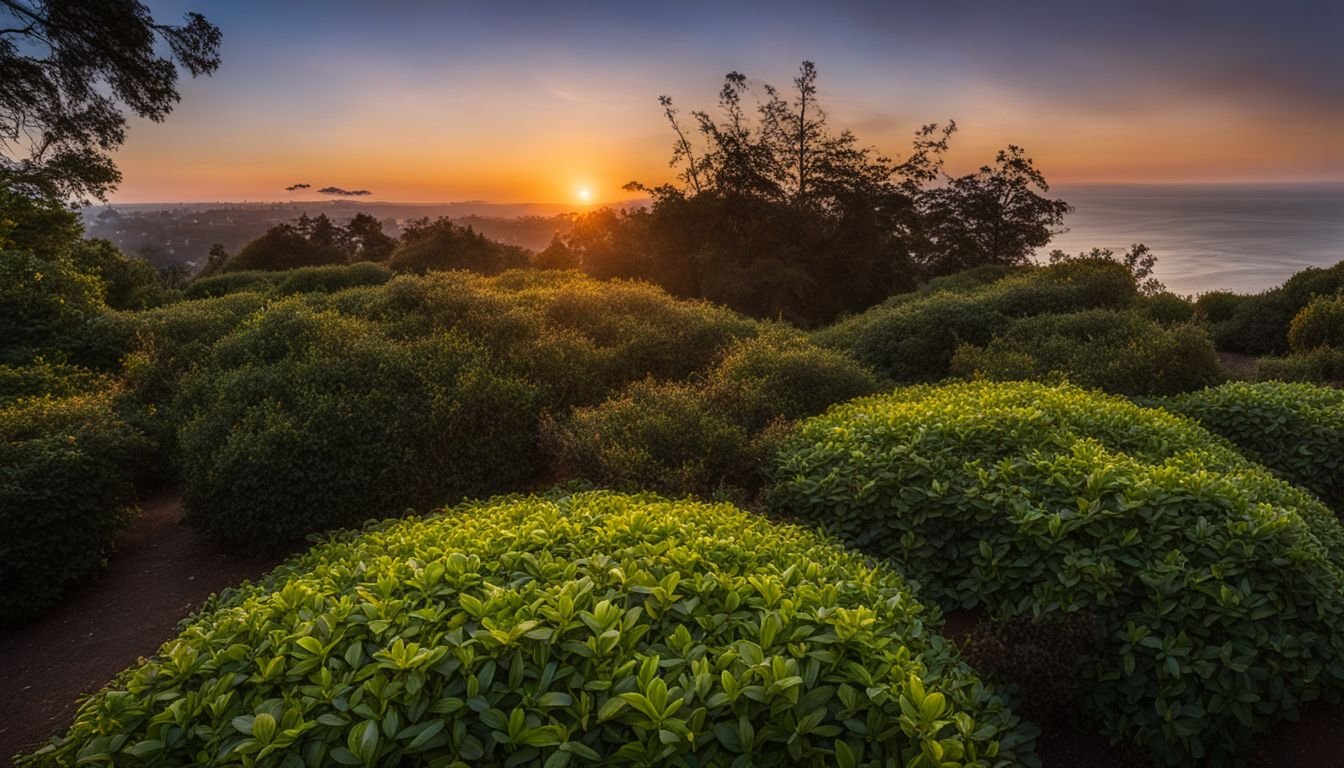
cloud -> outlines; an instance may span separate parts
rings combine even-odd
[[[333,186],[329,186],[318,190],[320,194],[349,197],[358,196],[367,196],[373,194],[368,190],[349,190]]]
[[[298,190],[309,189],[311,185],[307,183],[297,183],[284,188],[288,191],[294,191]]]

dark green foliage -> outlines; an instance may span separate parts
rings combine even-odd
[[[689,493],[712,494],[734,488],[758,487],[761,457],[748,433],[721,404],[711,400],[702,389],[688,384],[646,381],[634,384],[598,406],[576,409],[565,421],[548,425],[544,441],[561,478],[583,477],[605,487],[627,490],[647,489],[678,495]]]
[[[64,259],[46,259],[24,252],[0,252],[0,363],[23,364],[40,357],[60,361],[72,357],[71,350],[81,345],[80,337],[106,308],[103,299],[103,285],[96,277],[82,273]]]
[[[835,351],[818,348],[799,333],[777,328],[734,345],[700,384],[639,382],[597,406],[577,409],[569,418],[549,420],[542,436],[560,478],[583,478],[603,486],[627,489],[653,489],[672,494],[750,496],[761,487],[763,461],[782,428],[775,423],[818,414],[832,404],[877,390],[876,379],[853,360]]]
[[[1321,695],[1338,695],[1344,682],[1344,570],[1344,531],[1329,510],[1308,494],[1272,476],[1199,426],[1179,416],[1071,387],[979,383],[903,389],[891,395],[853,401],[805,423],[777,456],[770,510],[823,525],[851,546],[893,560],[899,570],[921,583],[921,595],[944,606],[982,607],[993,617],[1059,616],[1089,610],[1097,620],[1096,643],[1078,669],[1088,709],[1106,734],[1138,743],[1165,764],[1224,764],[1248,748],[1253,737]]]
[[[176,299],[175,292],[169,290],[155,268],[143,259],[128,257],[107,240],[79,240],[71,250],[71,263],[80,271],[100,279],[103,284],[105,304],[110,308],[124,310],[139,310],[162,305]]]
[[[81,754],[104,753],[119,764],[162,766],[268,759],[276,765],[795,766],[1033,766],[1032,733],[957,657],[898,575],[801,528],[776,525],[731,507],[597,493],[548,499],[518,498],[461,507],[442,515],[390,524],[327,541],[253,585],[216,601],[153,657],[129,669],[81,707],[70,730],[19,765],[73,765]]]
[[[284,223],[274,226],[261,236],[242,247],[237,254],[227,259],[218,269],[222,272],[257,270],[274,271],[347,263],[352,258],[342,236],[342,230],[324,214],[315,219],[303,216],[294,224]]]
[[[101,566],[118,532],[129,517],[134,499],[134,478],[149,453],[150,442],[116,416],[113,392],[62,397],[33,397],[0,404],[0,623],[20,622],[55,602],[69,584],[89,575]]]
[[[1136,304],[1136,309],[1149,318],[1163,325],[1171,326],[1195,321],[1197,317],[1196,305],[1188,298],[1164,291],[1148,295],[1140,296]]]
[[[998,281],[1006,277],[1029,271],[1028,267],[999,264],[986,264],[950,274],[933,278],[919,288],[920,292],[962,292],[978,288]]]
[[[189,299],[216,297],[243,291],[272,292],[278,295],[337,291],[359,286],[379,285],[391,279],[394,274],[387,267],[369,262],[298,268],[282,271],[256,270],[223,272],[196,279],[185,289],[184,296]]]
[[[962,345],[951,362],[950,371],[956,375],[1000,381],[1023,380],[1069,381],[1084,387],[1133,396],[1176,394],[1211,385],[1224,378],[1216,352],[1203,327],[1190,323],[1166,327],[1136,311],[1090,310],[1076,313],[1043,315],[1018,320],[984,346]]]
[[[261,270],[245,270],[220,272],[192,280],[184,290],[183,294],[186,299],[214,298],[244,291],[266,292],[272,290],[278,277],[286,273]]]
[[[1312,382],[1339,386],[1344,384],[1344,349],[1323,347],[1307,352],[1293,354],[1281,357],[1263,357],[1258,360],[1254,372],[1254,378],[1261,381]]]
[[[1215,313],[1224,315],[1224,319],[1208,318],[1213,324],[1213,337],[1219,349],[1253,355],[1283,354],[1289,351],[1288,332],[1294,317],[1317,296],[1334,296],[1344,291],[1344,261],[1328,268],[1307,268],[1293,275],[1281,286],[1231,302],[1216,298],[1233,306],[1215,307]]]
[[[1301,353],[1325,347],[1336,348],[1344,348],[1344,294],[1334,296],[1320,296],[1313,299],[1293,318],[1288,331],[1288,345],[1293,352]]]
[[[1232,319],[1237,313],[1242,303],[1247,299],[1247,295],[1225,291],[1211,291],[1198,296],[1194,303],[1197,315],[1201,320],[1215,325]]]
[[[388,264],[394,271],[421,274],[431,271],[466,270],[488,275],[494,275],[509,269],[528,266],[528,252],[521,247],[499,243],[477,232],[473,228],[460,226],[444,217],[434,221],[425,219],[409,224],[391,254]]]
[[[7,405],[17,400],[29,397],[51,396],[59,398],[90,393],[110,388],[111,380],[105,375],[70,365],[40,362],[22,366],[0,365],[0,405]]]
[[[1138,298],[1133,277],[1123,265],[1107,259],[1079,259],[1029,269],[975,287],[976,280],[952,290],[937,290],[895,297],[878,307],[818,332],[814,337],[824,345],[844,350],[875,370],[897,381],[935,381],[949,376],[953,356],[962,344],[985,345],[1019,318],[1043,314],[1128,306]]]
[[[1162,400],[1163,407],[1195,419],[1207,429],[1230,440],[1248,457],[1264,465],[1286,479],[1313,492],[1338,511],[1344,510],[1344,391],[1307,384],[1233,382],[1217,387]]]
[[[174,407],[181,420],[178,435],[187,518],[225,541],[253,544],[295,540],[310,532],[356,525],[369,518],[397,515],[405,510],[522,486],[537,472],[535,392],[522,381],[495,371],[486,352],[459,336],[436,334],[409,342],[388,338],[376,325],[327,311],[316,311],[295,299],[275,304],[214,345],[207,358],[183,380]]]

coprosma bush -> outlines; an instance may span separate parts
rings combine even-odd
[[[779,526],[731,507],[597,493],[557,498],[515,498],[462,507],[437,516],[382,525],[360,535],[335,538],[211,605],[153,657],[131,668],[81,706],[71,729],[20,765],[69,765],[92,760],[147,766],[236,763],[261,765],[624,766],[1035,766],[1030,732],[956,656],[897,574],[800,527]]]

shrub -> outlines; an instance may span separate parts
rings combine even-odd
[[[1225,322],[1235,316],[1240,306],[1246,299],[1247,295],[1224,291],[1211,291],[1198,296],[1194,303],[1196,314],[1201,320],[1213,324]]]
[[[40,362],[24,366],[0,365],[0,406],[25,398],[45,396],[62,397],[90,393],[108,388],[112,383],[105,375],[70,365]]]
[[[561,477],[582,477],[600,485],[626,490],[649,489],[679,495],[758,486],[759,460],[747,431],[693,385],[647,381],[635,384],[598,406],[578,408],[566,419],[549,421],[543,430],[544,442]]]
[[[281,273],[276,285],[276,292],[283,295],[318,292],[332,292],[361,286],[378,285],[385,283],[391,279],[394,273],[385,266],[369,262],[360,262],[348,265],[298,268]]]
[[[776,330],[737,342],[709,374],[706,387],[708,396],[725,404],[738,422],[750,431],[758,431],[779,418],[791,420],[819,414],[832,404],[875,392],[879,387],[874,375],[845,354],[813,344],[806,336],[781,329]]]
[[[123,524],[128,521],[134,498],[134,478],[149,450],[149,442],[115,415],[113,392],[73,396],[26,398],[0,406],[0,623],[20,622],[55,602],[69,584],[87,576],[101,566]]]
[[[187,518],[221,539],[239,544],[295,540],[310,532],[345,526],[469,496],[519,487],[538,472],[535,392],[518,379],[496,372],[484,350],[458,336],[441,334],[411,341],[388,339],[375,324],[305,306],[298,298],[275,304],[214,345],[207,359],[184,379],[173,409],[181,416],[178,438]]]
[[[1223,378],[1215,349],[1202,327],[1189,323],[1167,328],[1135,311],[1093,310],[1069,314],[1045,315],[1020,320],[984,346],[964,345],[958,350],[949,367],[954,374],[998,380],[1068,380],[1079,385],[1125,395],[1174,394],[1210,385]]]
[[[250,291],[269,292],[274,288],[277,278],[285,273],[260,270],[245,270],[218,273],[194,279],[184,290],[184,298],[191,299],[215,298],[236,293]]]
[[[848,351],[863,364],[895,380],[906,382],[934,381],[947,377],[956,351],[962,344],[983,345],[1018,318],[1091,309],[1124,307],[1134,303],[1138,296],[1133,277],[1124,265],[1107,259],[1082,258],[1030,269],[975,288],[896,296],[882,305],[817,333],[814,338],[825,346]]]
[[[1295,352],[1307,352],[1321,347],[1344,348],[1344,294],[1331,297],[1317,297],[1305,306],[1293,319],[1288,331],[1288,345]]]
[[[1034,765],[1029,732],[927,626],[934,622],[891,569],[874,565],[806,530],[776,525],[729,507],[598,493],[552,499],[518,498],[462,507],[439,516],[381,525],[358,536],[331,539],[252,585],[218,599],[153,657],[126,671],[81,706],[69,731],[20,765],[73,765],[82,754],[149,766],[257,760],[286,765],[860,765]]]
[[[1344,393],[1336,389],[1304,384],[1236,382],[1163,400],[1163,408],[1194,418],[1207,429],[1229,440],[1250,458],[1264,465],[1288,480],[1313,492],[1336,510],[1344,509]]]
[[[1224,320],[1214,320],[1213,337],[1219,349],[1253,355],[1282,354],[1289,351],[1287,335],[1294,317],[1317,296],[1334,296],[1344,291],[1344,261],[1329,268],[1307,268],[1293,275],[1281,286],[1254,295],[1242,297]]]
[[[497,242],[476,231],[471,227],[457,225],[445,216],[433,221],[425,219],[409,223],[390,257],[388,264],[394,271],[421,274],[435,270],[468,270],[484,274],[497,274],[509,269],[527,267],[529,252],[521,247]]]
[[[603,486],[627,489],[653,489],[672,494],[749,496],[761,487],[763,459],[778,430],[774,423],[814,415],[834,403],[877,390],[873,376],[844,354],[816,347],[801,334],[778,328],[736,343],[700,384],[639,382],[597,406],[577,409],[569,418],[549,419],[543,431],[544,443],[561,478],[584,478]]]
[[[1136,304],[1138,311],[1147,317],[1165,326],[1171,326],[1191,322],[1197,319],[1197,313],[1195,305],[1190,299],[1170,292],[1164,291],[1150,295],[1140,296]]]
[[[1261,381],[1311,382],[1326,384],[1339,385],[1344,382],[1344,349],[1321,347],[1308,352],[1293,354],[1281,357],[1262,357],[1255,363],[1254,378]]]
[[[69,352],[87,326],[107,309],[103,301],[103,284],[96,277],[82,273],[65,260],[46,260],[23,252],[2,252],[0,256],[0,364],[24,364],[41,357],[63,362],[72,357]]]
[[[1132,739],[1169,764],[1228,762],[1277,720],[1296,716],[1301,703],[1338,691],[1344,680],[1344,637],[1336,631],[1344,611],[1344,531],[1321,503],[1244,459],[1223,442],[1184,418],[1071,387],[975,383],[899,390],[893,394],[854,401],[806,422],[777,456],[770,509],[819,523],[853,546],[893,560],[898,570],[921,583],[924,596],[945,606],[982,607],[995,617],[1053,616],[1091,610],[1099,628],[1093,651],[1079,668],[1089,711],[1107,735]]]

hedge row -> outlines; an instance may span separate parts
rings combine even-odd
[[[435,517],[384,524],[361,535],[333,538],[252,585],[217,600],[153,657],[128,670],[80,707],[70,730],[20,765],[73,765],[91,760],[148,766],[231,763],[266,765],[544,765],[858,766],[1035,765],[1030,732],[932,630],[939,620],[916,601],[896,574],[803,529],[777,525],[728,507],[599,493],[552,499],[524,498],[465,506]]]

